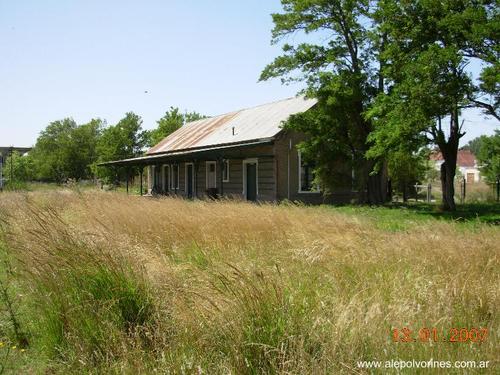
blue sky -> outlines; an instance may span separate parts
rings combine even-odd
[[[133,111],[143,117],[145,128],[154,128],[157,121],[171,105],[186,110],[194,110],[207,115],[215,115],[292,96],[299,90],[299,86],[282,86],[279,80],[257,83],[261,69],[281,52],[279,46],[270,46],[271,13],[281,10],[279,0],[232,1],[228,0],[207,1],[197,0],[132,1],[120,0],[26,0],[20,1],[0,0],[0,145],[28,146],[34,144],[39,133],[49,122],[71,116],[80,124],[96,117],[106,119],[109,124],[114,124],[128,111]],[[480,134],[492,134],[497,124],[494,120],[486,121],[476,110],[466,114],[467,141]]]

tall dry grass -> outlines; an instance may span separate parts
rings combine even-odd
[[[470,227],[434,220],[420,221],[406,230],[387,232],[365,217],[337,213],[329,208],[286,205],[258,205],[230,202],[190,202],[168,198],[155,200],[112,193],[77,193],[69,191],[2,195],[0,202],[3,248],[9,263],[14,264],[16,286],[23,296],[17,317],[24,332],[28,332],[28,351],[38,358],[38,362],[24,364],[24,369],[60,372],[123,373],[223,373],[246,374],[275,373],[363,373],[356,366],[356,360],[388,359],[496,360],[498,355],[498,305],[500,232],[497,227],[482,225]],[[435,327],[446,332],[453,327],[488,327],[490,335],[483,343],[393,343],[391,330],[395,327]]]

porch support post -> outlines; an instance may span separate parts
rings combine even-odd
[[[126,170],[126,191],[128,196],[129,194],[129,183],[130,175],[129,171],[130,173],[130,169],[127,165]]]
[[[179,179],[180,175],[180,166],[179,162],[177,162],[175,163],[176,167],[176,172],[174,176],[175,186],[174,185],[174,190],[176,197],[178,194],[178,188],[180,187],[180,183]]]
[[[143,174],[144,166],[141,165],[140,168],[140,195],[143,196]]]
[[[220,178],[220,197],[223,197],[224,193],[224,186],[223,182],[224,178],[223,170],[224,164],[224,160],[223,158],[219,158],[219,162]]]
[[[194,195],[197,199],[198,197],[198,181],[199,163],[199,159],[198,161],[197,159],[193,161],[194,167],[194,172],[193,170],[194,176]]]

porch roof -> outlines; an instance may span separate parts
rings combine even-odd
[[[237,142],[230,144],[201,147],[195,149],[191,148],[183,150],[179,150],[158,154],[148,155],[140,157],[101,163],[97,166],[139,166],[152,165],[166,161],[178,159],[208,158],[215,159],[224,156],[225,153],[239,149],[244,148],[262,145],[268,145],[274,143],[274,137],[270,138],[258,139],[251,141],[241,142]]]

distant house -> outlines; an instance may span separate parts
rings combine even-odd
[[[20,147],[16,147],[10,146],[8,147],[0,147],[0,190],[2,190],[4,185],[4,172],[5,168],[4,163],[7,158],[11,153],[16,152],[20,152],[18,153],[24,154],[28,153],[31,149],[32,148]]]
[[[323,193],[314,185],[313,166],[304,161],[296,146],[306,138],[303,134],[283,130],[281,126],[291,115],[307,111],[317,104],[315,100],[297,97],[188,123],[149,150],[144,157],[106,163],[102,165],[135,166],[148,167],[148,189],[150,193],[177,195],[188,198],[212,196],[227,196],[252,201],[278,201],[286,199],[314,203],[320,203],[324,201]],[[352,198],[351,185],[329,195],[329,201],[348,201]]]
[[[476,183],[480,181],[481,177],[479,167],[475,155],[469,150],[459,150],[457,156],[457,168],[460,172],[463,177],[466,178],[466,183]],[[432,160],[435,164],[435,168],[439,171],[442,163],[444,162],[441,152],[435,152],[430,155],[431,162]]]

